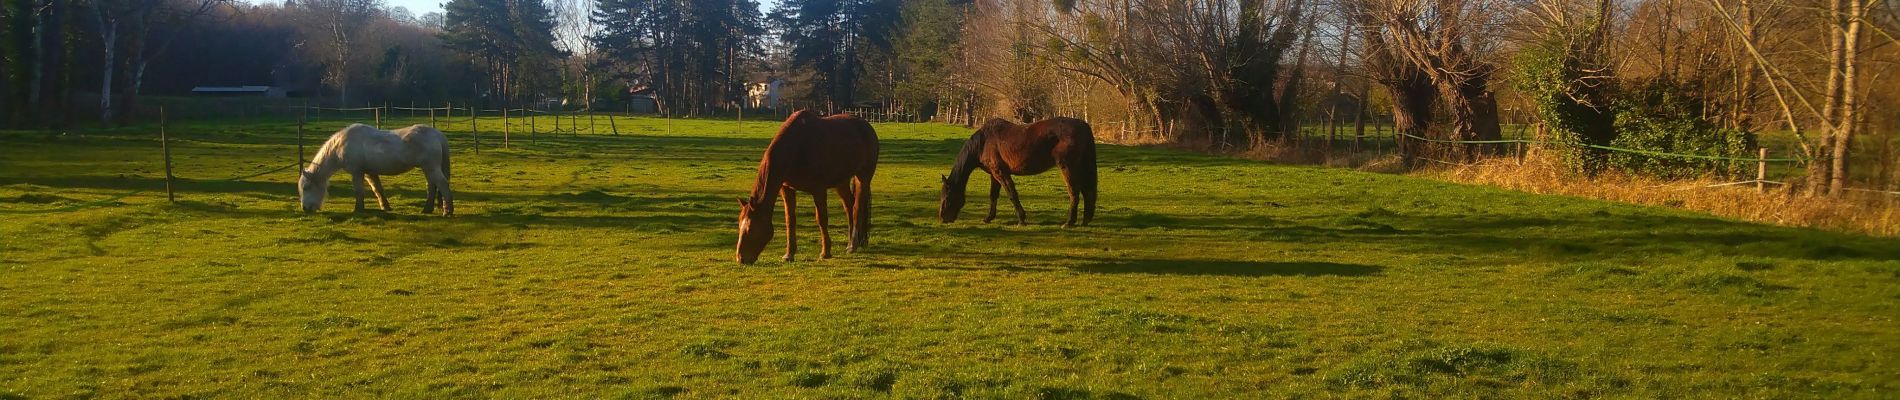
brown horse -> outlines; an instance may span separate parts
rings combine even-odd
[[[739,199],[742,210],[739,219],[739,239],[737,245],[737,262],[748,265],[756,260],[772,236],[771,213],[775,197],[782,195],[785,208],[785,221],[788,238],[784,260],[791,261],[796,253],[795,196],[798,191],[808,192],[814,199],[817,224],[821,237],[820,258],[830,258],[830,240],[827,230],[826,190],[835,190],[843,203],[848,220],[848,251],[855,252],[867,245],[870,216],[871,182],[877,163],[879,150],[877,134],[866,121],[853,115],[843,114],[820,117],[813,111],[799,110],[789,116],[765,151],[758,170],[758,176],[749,198]]]
[[[1086,203],[1081,225],[1089,225],[1096,207],[1097,175],[1095,144],[1091,128],[1086,122],[1075,118],[1058,117],[1026,125],[1019,125],[1003,119],[991,119],[964,144],[949,175],[942,177],[939,217],[945,223],[955,222],[965,201],[965,192],[971,173],[980,167],[991,175],[989,212],[983,222],[987,223],[995,218],[999,190],[1007,191],[1016,211],[1019,225],[1026,224],[1026,215],[1019,200],[1012,176],[1037,174],[1059,166],[1065,178],[1071,203],[1068,218],[1062,226],[1066,228],[1075,226],[1078,203]]]

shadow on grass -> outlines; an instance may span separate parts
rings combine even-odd
[[[1244,261],[1144,259],[1096,262],[1069,268],[1078,272],[1108,274],[1140,274],[1201,276],[1205,275],[1224,276],[1342,276],[1355,277],[1379,275],[1385,267],[1371,265],[1300,261],[1290,262],[1260,262]]]

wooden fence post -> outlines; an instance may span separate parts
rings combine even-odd
[[[1766,161],[1769,148],[1763,147],[1758,149],[1758,156],[1756,182],[1758,191],[1766,193],[1767,189],[1766,184],[1767,161]]]
[[[374,121],[378,129],[382,129],[383,122],[382,117],[382,108],[372,108]]]
[[[589,123],[589,134],[595,133],[596,131],[595,119],[590,110],[584,111],[588,117]]]
[[[169,150],[169,139],[167,131],[167,126],[166,109],[160,106],[160,120],[161,142],[165,171],[165,186],[168,202],[175,202],[174,185],[174,181],[171,152]]]
[[[481,145],[478,126],[477,123],[477,118],[476,107],[471,103],[467,105],[470,110],[470,114],[471,122],[470,120],[471,134],[475,141],[475,149],[476,154],[480,154]],[[452,102],[451,104],[451,110],[452,108]]]
[[[609,119],[610,124],[610,128],[614,136],[618,136],[617,123],[615,120],[615,116],[610,114]]]
[[[1516,150],[1515,148],[1516,156],[1516,163],[1519,167],[1523,165],[1527,154],[1526,150],[1527,144],[1521,141],[1516,143]]]
[[[530,134],[531,136],[537,133],[538,129],[536,126],[536,119],[532,110],[528,110],[523,112],[528,116],[530,127]],[[555,130],[558,131],[558,125]]]
[[[500,111],[502,116],[502,120],[504,129],[504,148],[510,147],[510,140],[511,128],[509,118],[508,110],[505,105]]]

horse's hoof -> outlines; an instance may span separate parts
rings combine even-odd
[[[781,261],[789,263],[794,261],[794,256],[789,254],[783,257]]]
[[[819,255],[819,259],[828,259],[832,258],[831,254],[827,253],[822,253]]]
[[[1060,227],[1064,229],[1068,229],[1076,227],[1071,223],[1065,223],[1060,226]]]

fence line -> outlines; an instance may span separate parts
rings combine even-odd
[[[1478,140],[1460,140],[1432,139],[1404,133],[1397,133],[1400,136],[1433,143],[1456,144],[1529,144],[1573,146],[1649,155],[1653,156],[1676,157],[1722,161],[1763,162],[1808,162],[1828,159],[1790,158],[1747,158],[1671,153],[1586,144],[1580,144],[1524,139]]]

